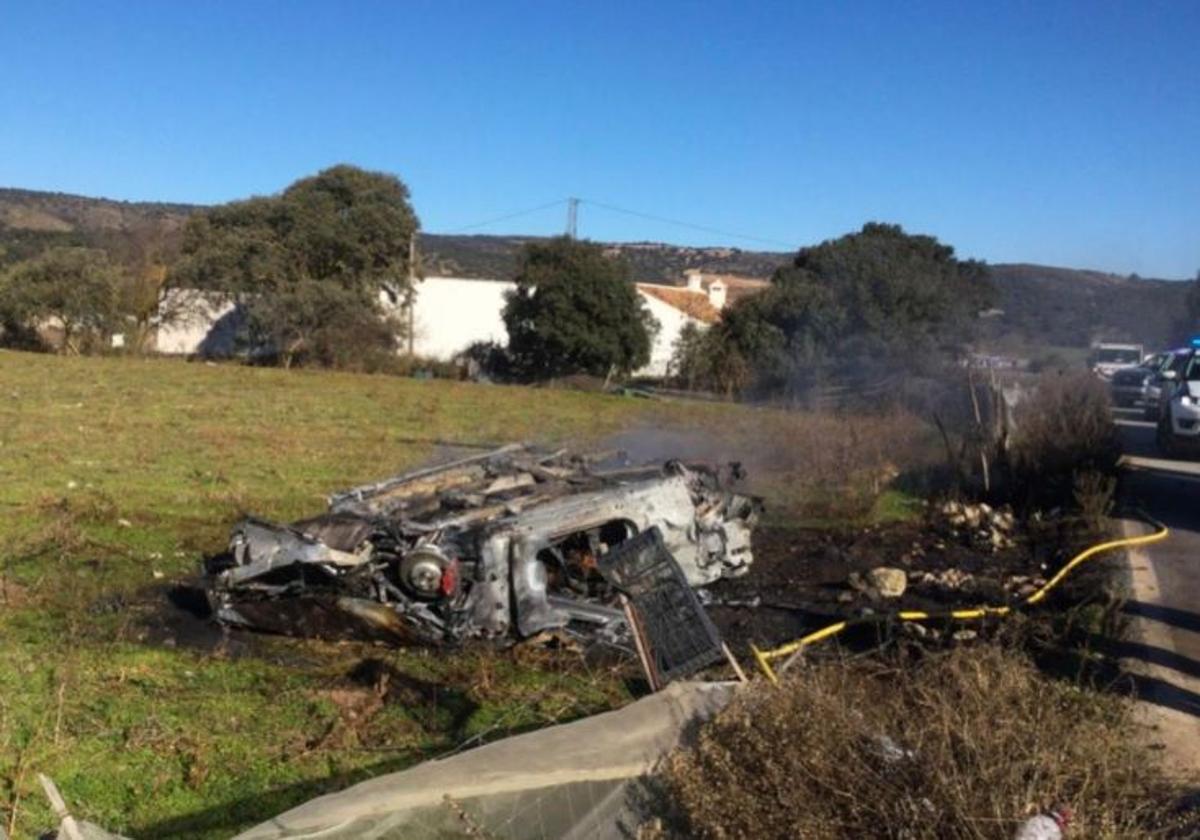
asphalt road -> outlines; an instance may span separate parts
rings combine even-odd
[[[1146,722],[1154,727],[1153,739],[1162,745],[1167,765],[1200,783],[1200,460],[1166,459],[1154,446],[1155,425],[1132,418],[1137,415],[1118,411],[1117,422],[1125,452],[1124,502],[1140,507],[1170,528],[1169,539],[1129,552],[1131,598],[1125,610],[1133,621],[1131,640],[1121,644],[1122,666],[1134,679]],[[1132,519],[1121,522],[1126,534],[1144,533],[1147,526]]]

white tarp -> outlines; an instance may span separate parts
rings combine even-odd
[[[495,742],[448,758],[426,762],[408,770],[379,777],[305,803],[239,835],[237,840],[275,840],[279,838],[462,838],[483,836],[527,840],[538,838],[627,838],[641,818],[638,805],[646,790],[640,783],[663,757],[677,745],[690,723],[710,718],[729,702],[736,684],[679,682],[621,709]]]

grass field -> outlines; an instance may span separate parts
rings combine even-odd
[[[86,359],[0,352],[0,813],[12,835],[24,838],[52,823],[34,776],[42,771],[56,779],[77,815],[133,836],[222,837],[321,792],[443,752],[474,736],[483,739],[584,715],[624,702],[629,695],[621,672],[587,667],[571,655],[529,650],[446,654],[256,637],[250,643],[189,645],[165,620],[167,587],[194,575],[201,557],[222,548],[231,524],[245,511],[284,521],[317,512],[329,492],[444,455],[442,441],[475,444],[516,440],[583,445],[631,436],[664,451],[674,435],[720,456],[756,458],[776,467],[760,486],[777,501],[776,510],[801,509],[803,499],[835,499],[851,483],[864,487],[856,515],[904,516],[905,499],[883,493],[879,473],[896,455],[888,419],[847,422],[719,405],[666,403],[592,394],[342,374],[189,364],[170,360]],[[823,439],[833,428],[851,435],[835,447]],[[391,675],[386,692],[377,675]]]

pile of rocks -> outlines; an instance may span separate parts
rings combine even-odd
[[[1016,521],[1012,511],[1006,508],[996,509],[985,503],[972,504],[954,501],[943,504],[940,511],[955,538],[967,541],[978,550],[996,553],[1013,548],[1015,544],[1014,536]]]
[[[974,587],[975,579],[974,575],[957,568],[948,568],[943,570],[935,572],[926,571],[921,573],[920,578],[921,583],[934,586],[949,591],[958,591],[965,588],[970,589]]]

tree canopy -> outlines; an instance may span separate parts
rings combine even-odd
[[[774,391],[804,387],[839,363],[846,369],[868,363],[878,370],[893,369],[953,350],[969,337],[977,313],[991,301],[992,291],[983,263],[956,260],[953,249],[929,236],[906,234],[899,226],[871,223],[855,233],[799,250],[792,264],[775,272],[769,290],[731,305],[710,339],[701,345],[705,352],[722,354],[728,365],[748,367],[761,387]]]
[[[397,177],[340,164],[292,184],[279,195],[232,202],[193,216],[185,227],[181,260],[171,275],[170,285],[211,291],[236,300],[245,309],[249,343],[257,349],[274,351],[286,366],[298,361],[336,366],[359,354],[393,350],[402,327],[382,301],[408,302],[413,294],[408,278],[409,242],[420,224],[410,204],[408,189]]]
[[[527,242],[521,254],[515,289],[509,293],[503,314],[509,337],[508,351],[517,375],[536,380],[577,373],[608,377],[613,374],[628,374],[649,361],[652,334],[658,325],[643,305],[630,276],[629,265],[621,258],[608,257],[599,245],[561,237],[544,242]]]
[[[60,331],[59,350],[66,353],[79,353],[89,345],[102,344],[121,324],[120,292],[122,277],[103,250],[78,247],[54,247],[37,256],[16,264],[0,280],[0,315],[8,332],[20,334],[42,325],[51,326]]]

